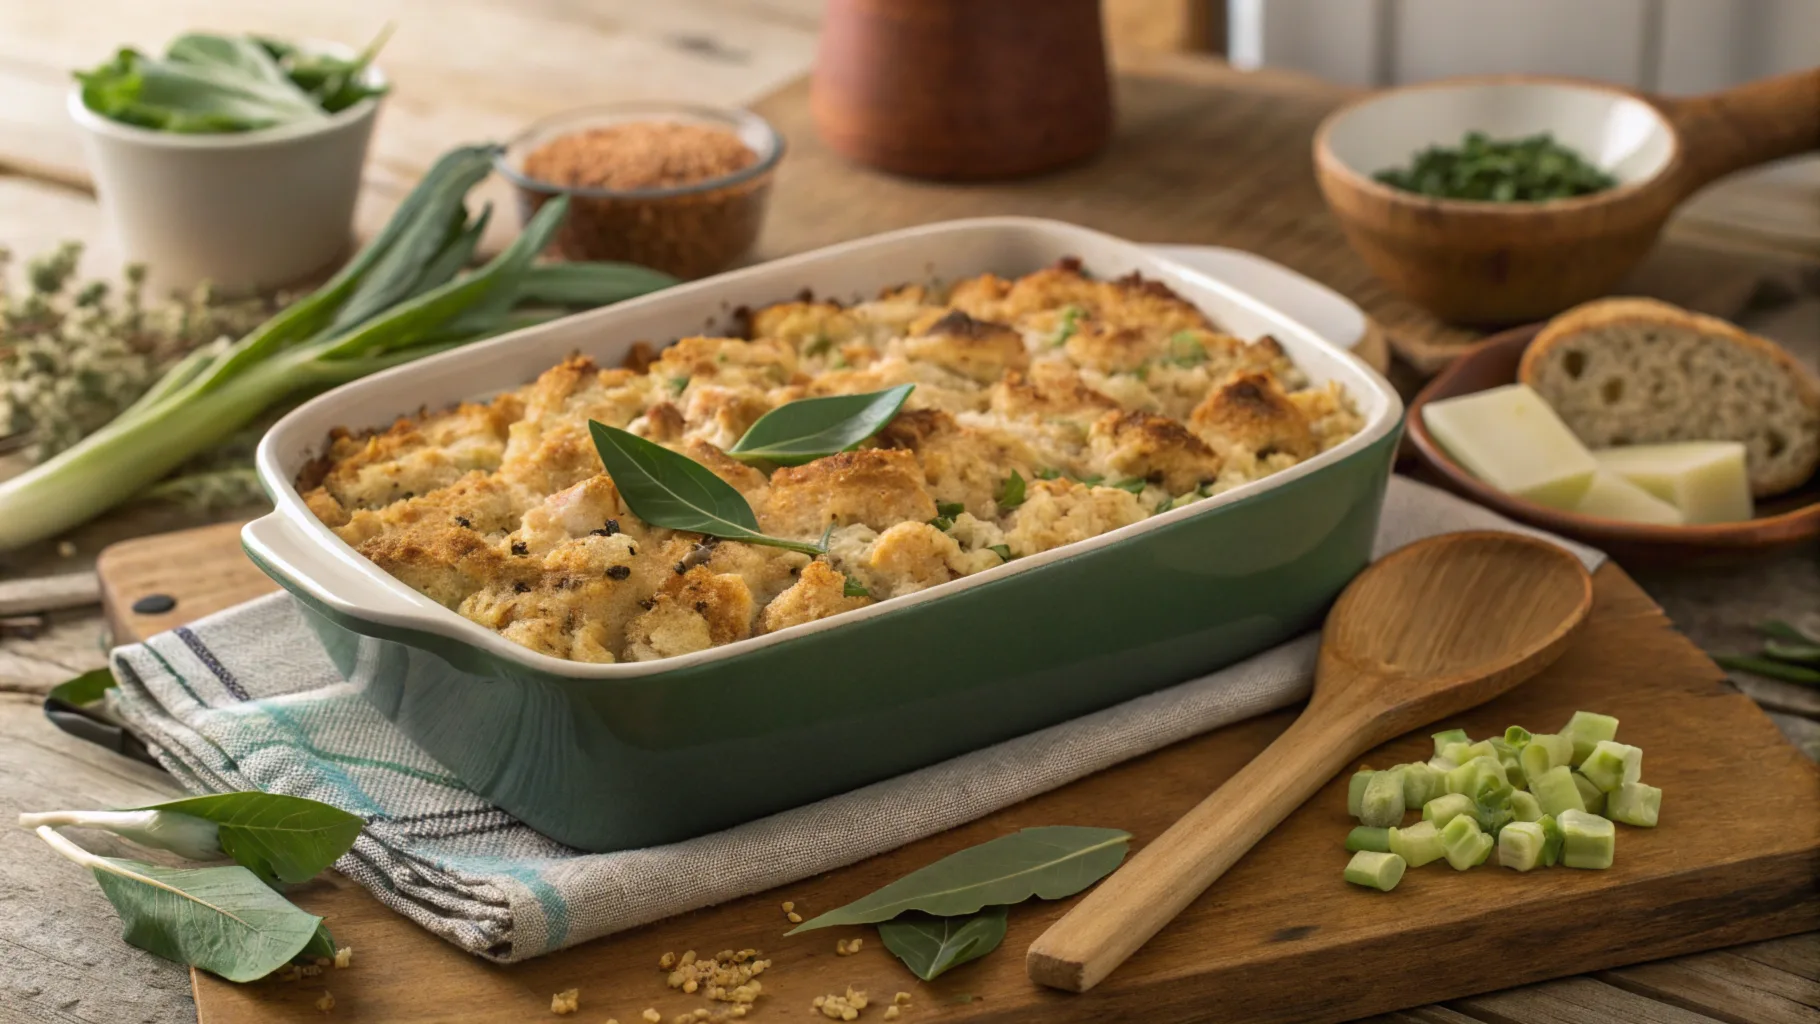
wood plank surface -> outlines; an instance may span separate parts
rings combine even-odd
[[[1540,678],[1461,721],[1475,735],[1515,721],[1550,729],[1579,706],[1601,709],[1624,719],[1623,736],[1649,751],[1646,777],[1666,791],[1662,829],[1622,829],[1617,868],[1605,873],[1417,870],[1389,897],[1353,891],[1341,883],[1344,779],[1329,785],[1102,987],[1082,997],[1037,990],[1023,976],[1020,952],[1068,903],[1015,907],[1004,951],[925,986],[911,979],[864,928],[785,937],[780,900],[811,912],[839,905],[935,857],[1018,827],[1068,821],[1128,828],[1144,843],[1254,755],[1293,718],[1285,711],[1178,744],[955,830],[847,869],[506,968],[484,965],[386,910],[344,878],[327,876],[296,894],[298,903],[330,920],[340,941],[356,947],[356,968],[313,982],[234,985],[197,975],[198,1012],[204,1024],[314,1018],[322,985],[335,994],[337,1019],[355,1021],[488,1020],[537,1012],[555,991],[580,985],[589,1017],[633,1020],[649,1005],[668,1018],[703,1004],[665,989],[654,961],[664,951],[756,947],[775,961],[760,1009],[806,1010],[812,997],[855,986],[874,993],[913,992],[918,1020],[1089,1020],[1145,1012],[1170,1020],[1332,1021],[1439,998],[1475,1019],[1614,1020],[1647,1002],[1635,1019],[1674,1024],[1725,1018],[1696,1008],[1722,985],[1751,988],[1757,1005],[1793,1013],[1811,980],[1747,959],[1634,975],[1619,971],[1530,995],[1474,993],[1820,926],[1820,770],[1799,756],[1748,699],[1734,692],[1616,565],[1599,572],[1594,617],[1567,656]],[[140,557],[100,559],[105,592],[126,597],[157,587],[193,613],[219,605],[209,588],[257,589],[266,581],[240,556],[231,529],[217,527],[133,544]],[[1417,759],[1430,741],[1414,734],[1371,754],[1366,764]],[[207,577],[160,575],[169,564],[214,565]],[[833,957],[836,939],[868,937],[860,956]],[[1416,982],[1398,966],[1417,954],[1424,966]],[[1727,834],[1693,824],[1717,819],[1735,823]]]

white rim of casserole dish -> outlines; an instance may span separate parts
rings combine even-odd
[[[342,385],[298,407],[272,427],[259,444],[255,460],[260,477],[275,502],[275,510],[243,528],[243,545],[287,583],[339,615],[381,626],[416,631],[465,644],[534,671],[577,679],[626,679],[693,667],[877,616],[1100,549],[1287,484],[1352,456],[1396,429],[1403,404],[1389,383],[1342,347],[1318,335],[1291,316],[1208,274],[1113,236],[1064,222],[1035,218],[999,217],[947,221],[880,234],[726,273],[467,346]],[[727,309],[723,293],[733,284],[775,281],[778,302],[814,284],[812,265],[852,260],[895,243],[984,230],[1068,237],[1074,248],[1111,248],[1146,276],[1208,292],[1278,325],[1270,330],[1311,377],[1339,380],[1367,420],[1359,432],[1339,445],[1291,467],[1140,522],[864,608],[685,655],[643,662],[583,663],[535,652],[425,597],[356,552],[308,510],[293,483],[295,473],[325,438],[298,435],[305,424],[364,395],[388,392],[406,378],[447,363],[483,361],[486,355],[553,331],[585,324],[608,336],[618,322],[657,307]],[[504,381],[468,393],[469,401],[528,382]],[[412,401],[400,398],[395,416],[408,414]],[[1308,357],[1312,351],[1323,364],[1317,377]],[[901,282],[879,280],[873,290]]]

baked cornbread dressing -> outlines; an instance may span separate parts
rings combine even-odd
[[[760,224],[770,174],[742,175],[762,158],[732,130],[717,125],[642,119],[601,125],[555,136],[524,155],[519,193],[533,209],[554,194],[570,193],[570,209],[553,247],[568,259],[630,261],[691,279],[726,268],[752,245]]]
[[[680,655],[848,612],[1092,537],[1279,471],[1335,446],[1361,429],[1363,420],[1336,383],[1313,387],[1269,336],[1249,342],[1221,333],[1201,312],[1160,284],[1135,277],[1097,281],[1068,261],[1012,281],[988,275],[961,281],[945,292],[905,286],[855,306],[803,298],[750,313],[746,338],[685,337],[634,367],[602,367],[578,355],[493,400],[403,419],[382,432],[338,432],[298,485],[313,513],[360,553],[420,592],[528,649],[584,662],[644,661]],[[814,542],[832,527],[825,558],[649,526],[632,514],[607,476],[589,435],[589,419],[626,429],[695,459],[744,494],[766,534]],[[802,397],[875,391],[906,383],[916,384],[897,418],[859,449],[768,472],[723,454],[764,412]]]

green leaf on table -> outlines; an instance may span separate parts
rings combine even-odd
[[[298,956],[302,958],[309,958],[320,957],[332,959],[336,956],[336,946],[332,935],[325,922],[319,922],[315,931],[310,940],[300,952]]]
[[[909,383],[878,392],[800,399],[775,408],[758,419],[726,453],[743,461],[766,461],[784,465],[798,465],[853,448],[882,430],[897,413],[915,385]]]
[[[140,809],[181,813],[216,823],[222,851],[268,883],[300,883],[311,879],[349,851],[363,824],[362,818],[324,803],[299,797],[253,791],[199,796],[167,802]]]
[[[731,485],[694,460],[627,431],[590,420],[591,435],[609,476],[632,513],[652,525],[813,554],[825,554],[824,546],[768,536],[759,531],[755,515],[743,496]]]
[[[1723,667],[1781,681],[1820,687],[1820,669],[1809,668],[1769,658],[1743,655],[1709,654],[1715,663]]]
[[[107,897],[121,916],[125,941],[170,960],[204,969],[231,981],[246,982],[263,977],[307,951],[321,947],[317,938],[322,919],[293,905],[244,867],[169,868],[131,860],[95,857],[87,861]]]
[[[798,925],[788,934],[839,925],[877,923],[911,910],[947,917],[970,915],[987,906],[1016,904],[1032,897],[1058,899],[1075,894],[1111,872],[1124,858],[1131,834],[1120,830],[1074,826],[1048,826],[1025,829],[960,851],[909,874],[860,899]]]
[[[52,688],[46,696],[50,699],[60,701],[73,707],[79,707],[99,701],[107,691],[117,687],[117,683],[109,668],[100,668],[83,673]]]
[[[1810,635],[1801,629],[1787,622],[1779,620],[1768,620],[1757,625],[1758,631],[1774,640],[1778,640],[1790,643],[1810,645],[1820,645],[1820,637]]]
[[[940,917],[913,912],[879,924],[879,935],[885,946],[922,980],[932,980],[951,968],[983,956],[997,947],[1003,940],[1007,927],[1007,906],[992,906],[965,917]]]
[[[1820,666],[1820,644],[1800,643],[1772,639],[1765,642],[1763,646],[1763,654],[1779,661]]]

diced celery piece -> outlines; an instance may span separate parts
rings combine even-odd
[[[1378,852],[1390,852],[1388,829],[1361,826],[1352,828],[1345,840],[1345,849],[1349,852],[1367,851]]]
[[[1590,780],[1576,771],[1572,777],[1574,784],[1580,795],[1586,812],[1597,815],[1603,815],[1606,805],[1606,793],[1601,790]]]
[[[1405,828],[1393,828],[1388,830],[1390,851],[1403,858],[1410,867],[1420,867],[1443,857],[1446,852],[1441,841],[1439,828],[1431,821],[1426,820]]]
[[[1572,764],[1573,742],[1570,738],[1555,734],[1537,734],[1532,736],[1519,755],[1519,762],[1526,778],[1534,778],[1557,766]]]
[[[1502,759],[1501,763],[1506,777],[1510,785],[1519,789],[1526,788],[1527,784],[1527,775],[1521,765],[1519,758],[1513,756]]]
[[[1600,741],[1582,762],[1579,772],[1602,791],[1608,793],[1616,791],[1622,784],[1640,782],[1642,750],[1638,747],[1607,741]]]
[[[1438,770],[1444,773],[1457,767],[1457,763],[1442,756],[1435,756],[1427,762],[1430,767]]]
[[[1479,756],[1463,763],[1446,774],[1445,788],[1448,793],[1458,793],[1474,796],[1486,785],[1488,779],[1501,783],[1508,783],[1502,764],[1493,756]]]
[[[1529,871],[1541,865],[1542,855],[1546,842],[1546,836],[1541,825],[1534,822],[1515,822],[1505,826],[1496,841],[1499,865],[1522,872]]]
[[[1563,836],[1555,817],[1546,814],[1536,822],[1543,828],[1545,844],[1542,854],[1542,864],[1546,867],[1551,867],[1558,863],[1563,842]]]
[[[1464,764],[1480,756],[1497,757],[1497,751],[1491,740],[1483,740],[1471,743],[1450,743],[1441,752],[1441,756],[1458,764]]]
[[[1474,819],[1469,815],[1461,815],[1449,822],[1441,832],[1441,840],[1448,863],[1457,870],[1466,870],[1483,862],[1489,855],[1494,843],[1492,837],[1483,833]]]
[[[1519,750],[1532,740],[1532,733],[1520,726],[1513,725],[1507,728],[1503,738],[1513,748]]]
[[[1356,818],[1361,814],[1363,795],[1371,777],[1376,773],[1370,770],[1366,769],[1354,773],[1349,781],[1348,804],[1348,813]]]
[[[1607,869],[1613,864],[1615,849],[1615,828],[1611,821],[1596,815],[1569,810],[1557,817],[1563,836],[1562,863],[1571,868],[1594,869]]]
[[[1433,823],[1436,828],[1444,828],[1459,816],[1472,816],[1476,805],[1471,798],[1461,794],[1448,794],[1436,798],[1424,805],[1422,812],[1424,820]]]
[[[1511,803],[1515,791],[1506,784],[1487,793],[1475,802],[1474,818],[1482,830],[1494,837],[1508,824],[1514,820],[1514,811]]]
[[[1502,763],[1516,758],[1519,748],[1509,743],[1501,737],[1495,737],[1487,741],[1492,749],[1491,755]]]
[[[1560,732],[1573,742],[1572,764],[1578,766],[1590,753],[1599,741],[1614,740],[1620,721],[1614,717],[1583,711],[1576,711]]]
[[[1362,798],[1358,818],[1361,824],[1372,827],[1385,828],[1401,824],[1405,813],[1403,780],[1397,772],[1375,772],[1367,782]]]
[[[1405,808],[1419,808],[1435,797],[1445,793],[1445,773],[1433,768],[1429,764],[1419,762],[1397,766],[1393,771],[1398,772],[1403,782]]]
[[[1446,746],[1455,743],[1470,744],[1470,739],[1467,733],[1462,729],[1452,729],[1433,734],[1434,754],[1438,757],[1443,756],[1443,752]]]
[[[1636,782],[1626,782],[1607,797],[1607,816],[1612,820],[1640,827],[1653,827],[1657,826],[1662,791],[1656,787]]]
[[[1387,892],[1395,888],[1401,879],[1407,866],[1402,858],[1392,853],[1361,851],[1355,853],[1344,872],[1344,878],[1347,882]]]
[[[1539,802],[1533,794],[1522,790],[1515,790],[1511,796],[1511,807],[1515,820],[1519,822],[1535,822],[1540,820],[1543,815]]]
[[[1572,770],[1565,765],[1559,765],[1540,775],[1531,777],[1529,788],[1544,813],[1558,817],[1563,812],[1569,810],[1584,812],[1586,807]]]

